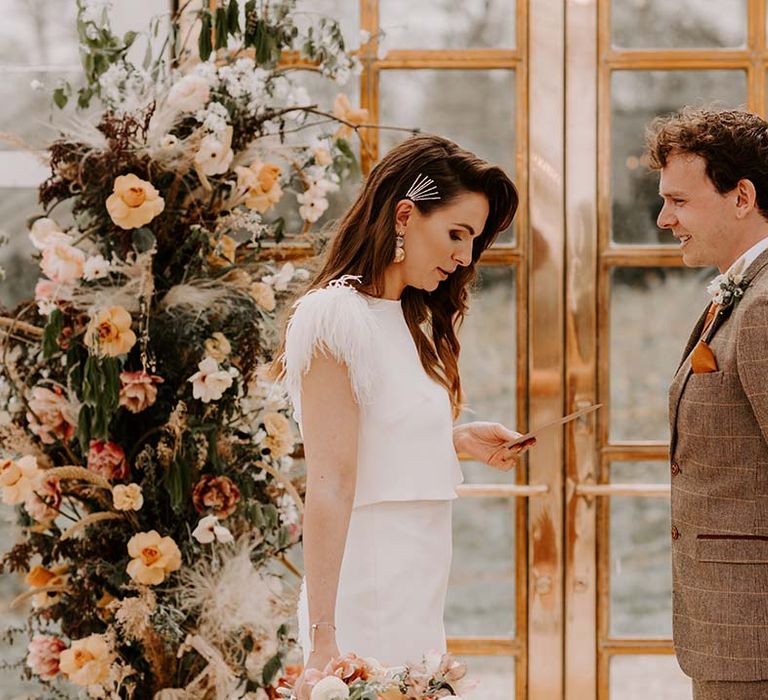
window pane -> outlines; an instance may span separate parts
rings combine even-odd
[[[516,20],[515,3],[509,0],[425,0],[415,3],[410,0],[380,0],[379,11],[381,28],[384,34],[380,44],[388,49],[402,48],[419,49],[510,48],[515,47],[515,32]]]
[[[671,637],[672,614],[671,609],[670,517],[669,499],[665,498],[615,496],[610,498],[610,633],[615,636],[646,636]],[[619,480],[612,476],[614,482]]]
[[[714,105],[718,107],[738,107],[747,101],[746,73],[738,70],[709,70],[705,71],[615,71],[612,76],[611,89],[611,107],[612,228],[614,240],[619,243],[675,243],[670,233],[659,229],[655,222],[662,203],[658,195],[658,173],[649,172],[644,159],[644,134],[646,126],[655,116],[673,112],[685,105]]]
[[[667,418],[667,391],[678,366],[686,342],[699,316],[708,305],[707,284],[716,273],[712,270],[681,268],[618,268],[613,270],[611,281],[610,324],[610,433],[613,440],[666,440],[669,436]]]
[[[665,461],[648,461],[644,462],[626,461],[620,461],[611,463],[610,474],[610,479],[612,483],[625,483],[632,484],[649,483],[656,484],[663,483],[668,484],[670,479],[669,464]]]
[[[360,16],[359,11],[360,5],[359,1],[339,0],[299,0],[296,5],[295,15],[297,24],[301,29],[311,24],[316,24],[321,17],[331,17],[339,22],[345,42],[347,48],[357,48],[360,44]]]
[[[666,0],[611,0],[612,40],[615,46],[629,48],[669,48],[673,49],[739,47],[746,45],[747,17],[747,0],[720,0],[716,3],[691,1],[671,3]]]
[[[0,235],[5,235],[10,240],[7,245],[0,247],[0,267],[4,268],[6,276],[0,283],[0,308],[12,309],[21,302],[33,298],[35,285],[40,273],[38,263],[32,259],[32,255],[36,252],[29,239],[26,221],[30,216],[43,213],[37,201],[37,193],[36,189],[18,188],[0,188]],[[63,225],[69,222],[59,221]]]
[[[468,656],[460,658],[467,666],[467,679],[471,681],[479,681],[479,686],[473,690],[461,694],[461,698],[468,700],[515,700],[516,696],[515,677],[515,658],[502,656],[488,657]]]
[[[5,0],[3,16],[3,20],[0,24],[0,64],[49,65],[79,65],[76,19],[77,8],[75,2],[61,2],[61,0]]]
[[[492,162],[499,163],[514,180],[516,150],[515,127],[515,71],[499,70],[387,70],[380,73],[380,124],[420,129],[424,132],[438,134],[453,140],[463,147]],[[384,153],[409,135],[387,130],[380,132],[380,154]],[[499,240],[511,241],[511,230]]]
[[[674,655],[645,655],[641,656],[619,655],[613,656],[610,661],[610,700],[646,700],[651,697],[655,700],[690,700],[692,692],[691,681],[681,670]]]

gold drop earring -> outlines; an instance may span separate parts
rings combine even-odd
[[[402,262],[405,258],[404,243],[404,233],[402,229],[396,231],[396,247],[394,257],[394,262],[398,263]]]

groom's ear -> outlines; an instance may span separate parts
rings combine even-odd
[[[736,200],[736,218],[742,219],[755,209],[757,196],[755,187],[752,181],[743,177],[737,184],[735,188]]]

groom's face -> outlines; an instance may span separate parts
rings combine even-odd
[[[682,153],[668,157],[667,164],[660,172],[660,195],[664,201],[663,207],[657,219],[657,225],[661,228],[670,230],[679,243],[684,262],[687,266],[696,267],[729,265],[732,243],[729,236],[729,230],[735,220],[735,198],[732,193],[720,194],[706,173],[705,159],[697,155]]]

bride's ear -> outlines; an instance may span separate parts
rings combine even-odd
[[[415,207],[414,203],[408,199],[401,199],[397,204],[395,210],[395,228],[399,230],[405,230],[413,214]]]

